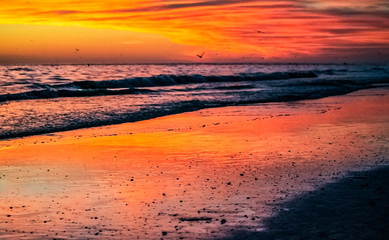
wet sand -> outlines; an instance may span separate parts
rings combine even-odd
[[[233,233],[228,239],[261,239],[265,240],[272,239],[383,239],[388,239],[389,233],[389,167],[374,169],[376,170],[352,172],[337,182],[327,184],[319,189],[302,195],[283,205],[281,209],[277,215],[264,221],[267,231],[258,232],[252,231],[242,231]]]
[[[373,89],[356,92],[348,95],[309,101],[264,104],[210,109],[158,118],[146,121],[37,136],[0,142],[0,238],[35,239],[39,238],[74,239],[98,238],[107,239],[205,239],[249,236],[255,238],[259,236],[277,239],[292,230],[296,234],[307,227],[306,218],[297,218],[305,224],[279,228],[294,220],[296,215],[286,216],[283,212],[311,212],[311,205],[300,204],[299,200],[311,196],[325,206],[333,203],[326,198],[320,198],[322,191],[332,194],[331,185],[347,186],[343,179],[350,179],[350,172],[369,170],[387,166],[389,162],[388,155],[389,89]],[[370,212],[388,210],[376,199],[386,197],[381,192],[371,190],[360,195],[373,194]],[[329,234],[318,227],[306,231],[304,237]],[[344,208],[351,207],[354,197],[344,201]],[[376,220],[363,220],[374,227]],[[321,226],[320,214],[316,214],[317,222]],[[348,236],[346,232],[331,236]],[[350,219],[355,218],[350,211]],[[355,223],[345,221],[345,225]],[[376,188],[386,189],[385,185]]]

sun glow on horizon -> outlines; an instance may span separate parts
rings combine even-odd
[[[387,61],[389,57],[389,6],[382,0],[369,1],[363,0],[338,2],[333,0],[317,1],[284,0],[274,1],[245,0],[241,1],[233,0],[219,1],[215,0],[185,1],[138,0],[129,2],[121,0],[105,1],[67,0],[60,4],[56,1],[19,0],[0,4],[0,30],[1,36],[0,63],[103,63],[170,62],[214,62],[313,61],[319,62],[348,61]],[[196,54],[206,51],[204,59],[197,59]],[[76,48],[81,50],[74,52]]]

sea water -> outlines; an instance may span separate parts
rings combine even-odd
[[[213,107],[259,103],[293,101],[318,98],[349,93],[357,90],[385,85],[389,83],[389,65],[311,64],[155,64],[148,65],[25,65],[21,66],[9,65],[0,66],[0,139],[10,138],[82,128],[138,121],[173,114]]]

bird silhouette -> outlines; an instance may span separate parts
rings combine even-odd
[[[205,52],[204,52],[200,55],[197,54],[195,55],[201,59],[203,56]]]
[[[263,35],[264,32],[260,30],[256,31],[259,33],[262,33]]]

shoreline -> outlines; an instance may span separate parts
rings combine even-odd
[[[152,112],[147,112],[145,117],[141,112],[136,113],[130,118],[122,120],[112,120],[111,122],[93,123],[87,123],[83,125],[64,127],[53,127],[50,129],[35,130],[31,132],[20,132],[0,134],[0,141],[4,141],[22,138],[54,134],[64,132],[82,130],[82,129],[101,128],[117,125],[151,120],[169,116],[188,113],[217,108],[236,107],[242,107],[262,105],[273,104],[284,104],[298,102],[311,101],[340,96],[344,96],[355,92],[373,89],[381,89],[380,87],[374,86],[368,86],[370,87],[358,88],[353,88],[341,91],[338,93],[327,96],[328,95],[308,97],[300,99],[292,94],[289,98],[289,100],[285,98],[282,102],[278,99],[270,100],[263,102],[242,103],[229,105],[227,104],[218,104],[208,107],[188,106],[192,109],[183,111],[180,108],[171,110],[167,112],[157,112],[154,116]],[[16,101],[31,101],[52,100],[56,98],[49,98],[35,99],[22,99]],[[383,89],[387,89],[385,84]],[[98,96],[88,96],[91,97],[100,97]]]
[[[388,89],[368,89],[345,95],[296,102],[274,103],[206,109],[137,122],[99,127],[0,141],[0,167],[2,175],[0,179],[0,208],[4,215],[0,219],[0,238],[84,238],[100,236],[104,238],[121,239],[126,238],[163,239],[194,238],[203,239],[228,237],[233,231],[264,231],[266,220],[274,216],[286,203],[307,192],[319,189],[329,183],[339,181],[351,171],[364,170],[389,164],[387,143],[389,115]]]

